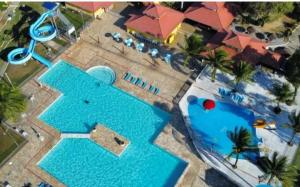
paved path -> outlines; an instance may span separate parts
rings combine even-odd
[[[90,134],[75,133],[62,133],[61,136],[61,138],[90,138]]]

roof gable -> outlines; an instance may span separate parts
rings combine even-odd
[[[130,28],[133,29],[137,30],[137,31],[149,34],[157,38],[163,39],[167,39],[167,38],[170,34],[176,27],[179,24],[183,21],[184,17],[184,15],[180,12],[174,10],[160,5],[150,5],[143,13],[143,15],[132,15],[131,18],[126,21],[125,25]]]
[[[66,2],[69,4],[77,7],[90,12],[94,12],[100,9],[101,8],[107,8],[112,5],[112,2]]]
[[[239,50],[243,50],[245,49],[248,44],[249,46],[250,40],[251,42],[251,37],[250,37],[246,35],[238,34],[231,32],[230,34],[229,32],[229,37],[226,37],[223,41],[224,44],[230,46],[231,46]]]
[[[144,9],[143,14],[156,18],[159,18],[163,16],[166,12],[171,11],[166,7],[164,7],[160,5],[151,5],[153,6],[149,6],[145,11]]]
[[[212,3],[193,3],[185,12],[185,17],[192,20],[211,27],[216,30],[227,29],[233,20],[234,18],[233,14],[223,5],[217,4],[210,2]],[[205,7],[207,6],[211,7],[209,8]],[[212,9],[215,8],[217,9]]]

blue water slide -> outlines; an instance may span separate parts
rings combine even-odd
[[[48,17],[54,16],[56,8],[57,9],[59,5],[60,4],[55,4],[55,6],[50,10],[44,13],[30,26],[29,33],[31,37],[32,38],[28,47],[29,48],[18,48],[13,50],[8,54],[7,58],[9,63],[17,65],[26,63],[32,57],[39,61],[41,63],[49,67],[51,66],[51,62],[43,57],[34,52],[35,47],[36,45],[36,41],[43,42],[45,42],[51,40],[55,37],[56,37],[56,28],[52,25],[48,24],[44,25],[43,24]]]

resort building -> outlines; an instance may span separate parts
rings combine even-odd
[[[184,14],[170,8],[165,7],[161,5],[156,4],[148,6],[143,12],[142,15],[133,15],[127,20],[125,24],[127,28],[127,32],[141,37],[146,38],[152,41],[156,41],[171,44],[174,40],[175,36],[178,30],[179,29],[184,18]]]
[[[113,3],[111,2],[67,2],[66,5],[67,7],[78,11],[82,11],[84,13],[94,17],[95,18],[99,17],[105,12],[113,7]]]
[[[234,16],[227,7],[225,3],[226,2],[206,2],[202,3],[193,3],[185,12],[185,18],[197,23],[201,25],[202,26],[208,27],[212,29],[217,31],[227,29],[230,25],[232,22],[234,18]]]
[[[253,64],[254,65],[262,65],[272,69],[280,70],[282,64],[283,58],[279,53],[272,52],[267,49],[268,43],[255,39],[248,35],[240,33],[236,33],[232,31],[222,31],[224,32],[219,32],[214,35],[208,42],[207,47],[214,50],[222,49],[227,52],[229,58],[238,61],[242,60]]]

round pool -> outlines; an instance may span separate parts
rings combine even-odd
[[[115,73],[110,67],[106,66],[96,66],[87,70],[87,73],[101,81],[105,83],[110,85],[114,83],[116,78],[116,74]]]

